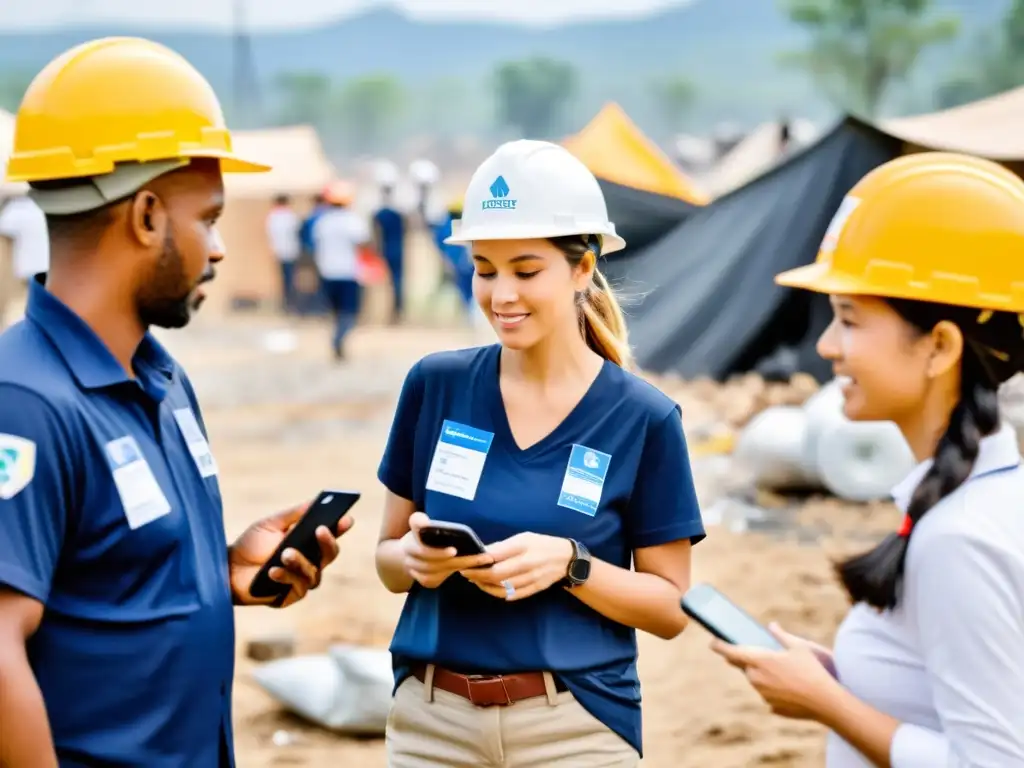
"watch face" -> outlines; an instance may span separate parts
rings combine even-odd
[[[572,564],[569,571],[570,578],[576,581],[585,581],[589,576],[591,564],[589,560],[577,559]]]

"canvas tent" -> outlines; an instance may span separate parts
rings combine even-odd
[[[279,294],[279,268],[269,248],[264,223],[275,196],[283,193],[292,196],[297,209],[303,211],[310,206],[311,201],[334,177],[335,171],[325,154],[316,132],[310,125],[233,132],[233,147],[239,154],[272,165],[272,170],[265,173],[225,175],[226,207],[218,227],[224,239],[228,256],[218,269],[218,280],[211,285],[209,304],[223,308],[238,298],[256,302],[275,299]]]
[[[1024,115],[1024,88],[946,112],[869,125],[851,117],[842,121],[821,140],[746,185],[709,204],[656,243],[620,263],[611,259],[604,269],[622,292],[643,297],[629,311],[631,336],[640,366],[654,372],[675,372],[687,378],[709,376],[718,379],[749,370],[786,375],[795,370],[808,371],[823,381],[830,376],[829,365],[819,358],[813,347],[832,315],[825,297],[776,286],[772,278],[780,271],[812,262],[827,225],[846,192],[868,171],[902,154],[929,149],[944,149],[991,157],[1019,170],[1024,164],[1024,140],[1013,129]]]
[[[563,140],[562,144],[591,169],[601,184],[611,217],[631,252],[658,239],[705,203],[707,198],[655,143],[649,139],[617,104],[609,103],[580,132]]]
[[[793,153],[806,146],[818,138],[818,132],[814,124],[804,120],[785,122],[772,120],[761,124],[744,137],[740,142],[721,157],[704,173],[697,177],[703,188],[713,197],[719,197],[740,187],[767,171]]]

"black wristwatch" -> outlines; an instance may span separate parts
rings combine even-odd
[[[589,577],[591,569],[591,556],[589,551],[582,543],[572,539],[568,539],[573,546],[573,556],[569,563],[566,577],[562,580],[562,585],[570,588],[580,586],[586,583]]]

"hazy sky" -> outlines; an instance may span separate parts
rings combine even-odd
[[[386,6],[396,7],[417,18],[446,18],[512,20],[530,23],[547,23],[580,18],[606,18],[641,15],[670,6],[685,4],[694,0],[237,0],[244,4],[251,28],[279,28],[308,26],[367,8]],[[89,0],[0,0],[0,30],[11,31],[19,29],[55,27],[83,23],[101,24],[121,22],[162,24],[177,27],[225,28],[230,25],[234,0]]]

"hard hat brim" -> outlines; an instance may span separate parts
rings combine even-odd
[[[467,244],[478,241],[542,239],[578,235],[600,235],[602,239],[602,247],[601,256],[623,250],[626,246],[626,240],[613,232],[601,232],[608,227],[596,226],[591,230],[584,227],[574,226],[561,230],[557,228],[529,226],[523,227],[507,227],[497,232],[493,227],[461,228],[445,239],[445,244]]]
[[[785,271],[775,276],[774,281],[779,286],[802,289],[817,293],[832,294],[860,294],[870,292],[866,282],[849,275],[838,274],[831,269],[831,264],[817,262],[812,264]]]
[[[936,290],[935,286],[922,285],[918,287],[912,284],[901,286],[892,285],[881,287],[863,277],[833,270],[829,262],[815,262],[815,263],[778,274],[775,278],[775,284],[785,287],[807,290],[818,294],[861,296],[912,300],[999,311],[1024,312],[1024,299],[1006,294],[984,294],[966,295],[959,284],[949,291]]]
[[[204,149],[195,151],[185,150],[181,153],[182,157],[198,159],[202,158],[219,159],[222,173],[260,173],[272,170],[272,166],[255,160],[244,158],[232,152]]]

